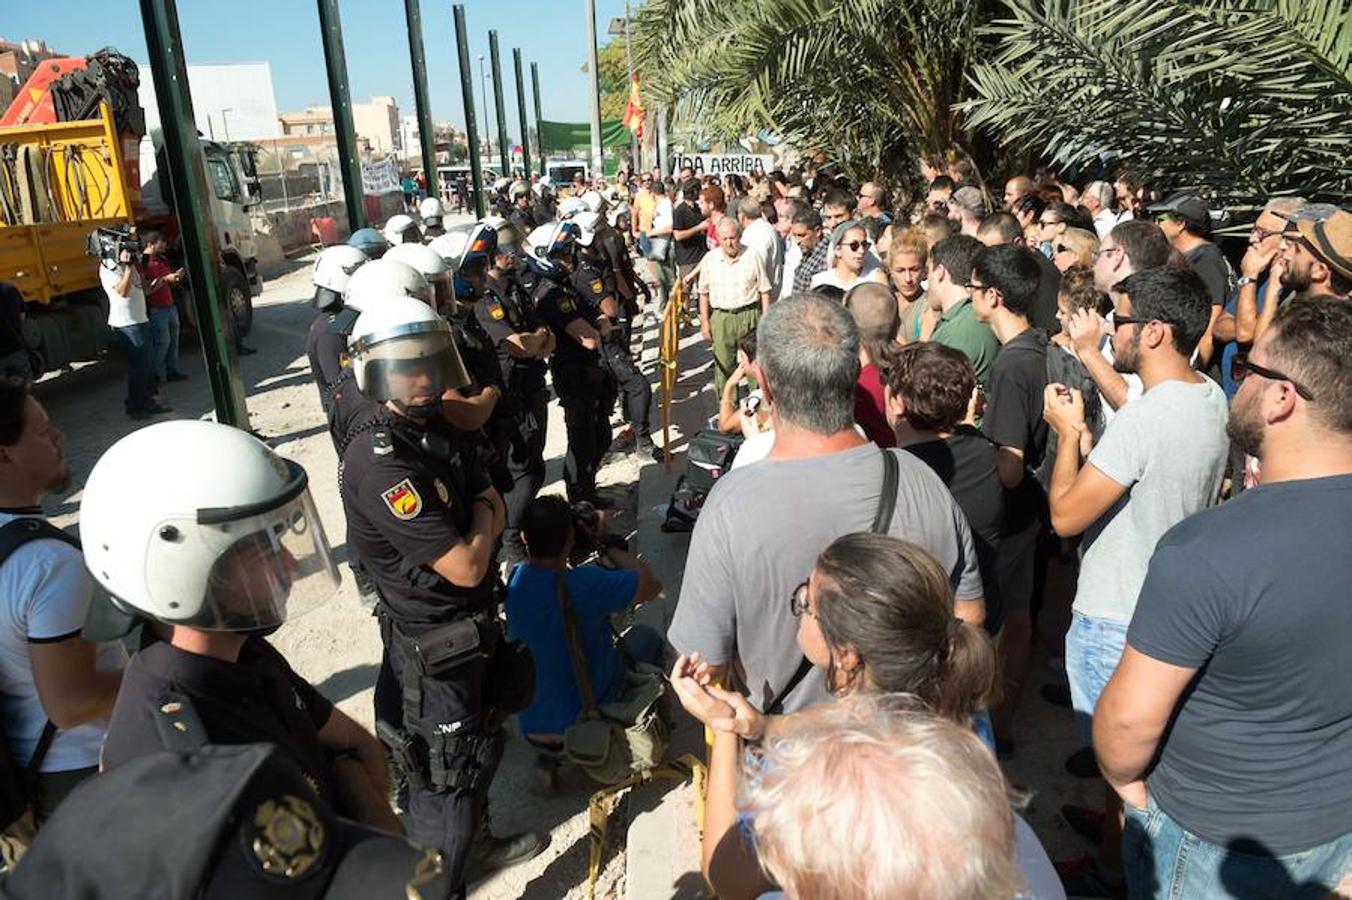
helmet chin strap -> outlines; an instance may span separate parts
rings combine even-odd
[[[398,412],[407,418],[417,423],[426,423],[435,417],[441,405],[437,402],[411,405],[398,401],[392,401]]]

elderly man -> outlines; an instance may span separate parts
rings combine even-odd
[[[1006,183],[1003,197],[1006,211],[1012,212],[1025,197],[1032,195],[1035,191],[1035,184],[1029,176],[1020,175],[1009,179]]]
[[[779,298],[784,264],[784,243],[775,227],[765,219],[760,202],[751,197],[744,197],[739,201],[737,211],[739,223],[743,228],[742,241],[744,248],[760,254],[764,262],[771,285],[771,296],[775,299]]]
[[[949,199],[949,219],[959,226],[961,234],[976,237],[981,222],[988,212],[985,200],[979,189],[971,186],[965,186],[957,189]]]
[[[712,344],[715,367],[714,378],[715,393],[720,397],[727,378],[736,366],[737,346],[744,336],[755,331],[762,314],[769,306],[772,286],[762,254],[744,251],[741,244],[742,226],[731,217],[724,217],[717,225],[720,252],[710,252],[703,261],[700,270],[700,319],[702,336]]]
[[[823,673],[806,662],[797,645],[798,622],[787,599],[809,572],[817,556],[839,536],[868,530],[881,511],[888,520],[879,530],[922,546],[937,559],[955,589],[955,615],[975,624],[984,620],[983,589],[969,523],[943,483],[926,464],[905,451],[881,449],[855,430],[853,409],[860,369],[858,328],[841,303],[807,293],[772,305],[757,329],[756,374],[771,408],[775,442],[767,460],[728,472],[703,508],[693,533],[679,601],[668,635],[673,646],[688,655],[697,651],[719,677],[733,674],[757,709],[792,712],[828,698]],[[897,469],[891,517],[882,503],[886,454],[893,455]]]
[[[1081,204],[1092,214],[1094,226],[1100,240],[1105,239],[1118,222],[1118,216],[1113,208],[1115,193],[1113,185],[1105,181],[1094,181],[1087,184],[1081,196]]]

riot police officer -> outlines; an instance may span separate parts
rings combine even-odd
[[[389,218],[381,232],[391,248],[404,243],[422,243],[423,235],[420,227],[413,217],[405,213],[399,213]]]
[[[454,294],[451,269],[445,259],[427,245],[410,243],[393,246],[382,259],[389,261],[401,262],[412,267],[425,279],[432,292],[433,299],[432,306],[444,314],[453,308]]]
[[[576,292],[570,280],[577,265],[578,226],[571,222],[560,222],[538,227],[528,239],[535,249],[541,275],[533,296],[538,315],[554,333],[556,346],[550,362],[553,385],[564,412],[568,443],[563,476],[570,501],[586,500],[602,507],[611,505],[596,494],[596,475],[610,440],[609,417],[602,405],[606,379],[598,361],[601,342],[610,325],[604,317],[596,318]]]
[[[444,222],[444,207],[441,199],[435,196],[431,196],[422,200],[419,205],[419,215],[422,221],[424,239],[429,241],[445,233]]]
[[[347,244],[361,251],[370,260],[379,259],[389,248],[390,244],[379,230],[371,227],[364,227],[352,233]]]
[[[320,312],[311,323],[306,342],[306,352],[310,362],[312,376],[318,387],[322,407],[327,418],[330,408],[332,393],[342,373],[346,350],[346,336],[357,313],[344,308],[344,294],[352,274],[368,261],[365,254],[350,245],[337,245],[324,249],[316,260],[312,278],[315,289],[313,303]]]
[[[529,258],[519,252],[520,235],[508,222],[484,220],[497,231],[497,243],[482,300],[473,305],[473,313],[493,343],[509,402],[523,411],[506,447],[507,463],[513,485],[504,497],[508,517],[502,545],[505,560],[509,565],[525,557],[520,535],[520,522],[525,509],[543,485],[545,472],[544,451],[547,434],[549,392],[545,382],[547,359],[556,344],[553,332],[539,320],[529,294],[525,292],[516,275],[518,263]]]
[[[512,183],[509,190],[509,198],[512,207],[507,220],[522,234],[529,234],[540,223],[536,221],[532,208],[531,189],[526,181],[519,180]]]
[[[348,524],[348,540],[366,561],[379,587],[381,631],[389,677],[378,679],[375,701],[377,729],[408,777],[407,827],[413,840],[441,850],[458,885],[472,852],[487,865],[512,864],[539,854],[548,837],[534,833],[497,840],[479,829],[490,783],[501,756],[500,718],[518,709],[529,692],[525,676],[515,667],[497,615],[493,547],[506,522],[502,500],[463,434],[451,428],[439,414],[444,391],[469,384],[449,323],[428,306],[408,298],[392,297],[372,306],[354,325],[351,347],[353,372],[359,391],[390,413],[386,422],[355,435],[345,451],[341,493]]]
[[[532,210],[534,220],[537,225],[555,220],[557,213],[557,204],[553,181],[550,176],[546,175],[541,177],[534,187],[536,197]],[[523,237],[530,232],[521,232]]]
[[[609,448],[617,452],[630,449],[646,457],[654,457],[650,426],[652,388],[633,357],[629,347],[629,314],[616,297],[616,274],[607,264],[598,245],[597,214],[586,211],[573,219],[580,229],[578,266],[571,279],[575,289],[593,309],[595,315],[606,317],[613,325],[601,346],[601,364],[622,399],[624,415],[630,429]],[[614,401],[614,391],[607,395],[604,411],[608,417]]]

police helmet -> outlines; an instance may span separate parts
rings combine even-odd
[[[358,269],[349,280],[344,298],[345,304],[360,311],[366,309],[371,299],[392,295],[401,295],[414,297],[427,304],[433,303],[435,298],[433,289],[419,271],[407,263],[392,259],[381,259],[370,262]]]
[[[534,190],[537,196],[543,198],[552,195],[554,188],[553,180],[549,175],[541,176],[534,186]]]
[[[349,355],[358,388],[365,397],[376,402],[392,402],[405,414],[415,418],[429,418],[439,409],[441,395],[448,389],[465,387],[470,380],[455,345],[453,333],[447,320],[427,305],[413,298],[397,296],[384,297],[357,318],[349,340]]]
[[[429,243],[428,247],[439,255],[447,264],[453,274],[456,270],[468,240],[468,231],[457,229],[438,236]]]
[[[577,243],[582,246],[589,247],[593,243],[597,230],[601,223],[601,217],[597,212],[586,211],[575,215],[571,221],[578,227]]]
[[[383,229],[383,235],[392,247],[404,243],[422,243],[422,233],[416,221],[409,215],[401,213],[393,216],[387,221]]]
[[[528,197],[530,194],[530,186],[523,180],[517,180],[510,185],[509,194],[510,199],[514,202],[522,197]]]
[[[220,424],[196,420],[177,420],[148,425],[122,438],[102,455],[87,480],[79,512],[86,566],[120,608],[165,623],[212,631],[244,632],[271,629],[329,599],[340,581],[321,522],[310,494],[305,470],[245,431]]]
[[[493,191],[497,193],[501,193],[505,191],[511,183],[509,178],[504,177],[498,177],[493,183]]]
[[[313,301],[315,307],[321,310],[329,310],[341,306],[344,292],[352,274],[368,261],[364,253],[349,244],[329,246],[321,252],[315,262],[312,278],[315,289]]]
[[[587,210],[596,213],[604,213],[608,205],[606,200],[599,191],[594,190],[590,190],[582,194],[581,200]]]
[[[580,197],[568,197],[560,200],[558,206],[558,215],[560,219],[565,220],[569,219],[582,212],[587,211],[587,206]]]
[[[441,227],[444,215],[443,205],[438,197],[426,197],[419,205],[419,213],[424,225],[432,227]]]
[[[381,232],[371,227],[364,227],[353,233],[347,243],[352,246],[362,251],[370,261],[379,259],[389,247],[389,243]]]
[[[452,312],[454,299],[452,284],[452,271],[446,261],[434,250],[421,244],[402,244],[391,248],[383,259],[405,263],[419,272],[432,288],[435,308],[445,312]]]
[[[573,222],[552,222],[535,228],[528,239],[528,243],[532,248],[537,258],[552,265],[556,265],[562,261],[568,262],[571,267],[581,229]]]
[[[514,255],[521,246],[521,236],[519,230],[509,221],[499,216],[487,216],[479,223],[493,229],[497,236],[496,255]]]

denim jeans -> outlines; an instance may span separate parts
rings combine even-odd
[[[1236,841],[1225,847],[1210,843],[1191,833],[1161,810],[1151,797],[1145,810],[1126,804],[1123,862],[1130,897],[1182,900],[1186,898],[1218,898],[1292,900],[1323,898],[1352,870],[1352,832],[1329,842],[1289,856],[1274,856],[1257,842]]]
[[[176,307],[151,307],[148,311],[150,324],[153,332],[152,367],[159,381],[163,382],[167,375],[179,374],[179,354],[180,320]]]
[[[148,322],[116,328],[124,347],[127,357],[128,386],[125,407],[127,414],[140,412],[150,408],[154,391],[154,372],[151,360],[152,330]]]
[[[1099,698],[1118,665],[1126,645],[1127,623],[1073,613],[1071,624],[1066,636],[1065,657],[1071,697],[1078,733],[1084,746],[1092,746],[1092,720],[1093,712]]]

